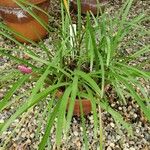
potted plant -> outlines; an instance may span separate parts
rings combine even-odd
[[[95,14],[102,13],[104,11],[106,4],[107,6],[108,0],[79,0],[81,1],[77,0],[71,0],[71,5],[74,9],[75,10],[77,11],[78,7],[79,9],[78,4],[80,1],[81,5],[81,13],[84,14],[85,14],[90,11],[94,14],[97,15]]]
[[[49,0],[33,0],[25,1],[21,0],[17,1],[9,0],[4,0],[6,1],[1,0],[0,3],[0,15],[7,26],[14,31],[14,35],[17,40],[21,42],[28,42],[26,41],[31,40],[35,41],[39,40],[47,35],[48,16],[46,13],[47,9],[48,11],[49,4]],[[34,14],[30,13],[33,12],[34,12]],[[38,20],[35,18],[39,18]]]
[[[36,47],[41,48],[42,52],[46,52],[47,60],[41,54],[37,56],[36,52],[25,46],[19,43],[6,34],[8,30],[2,22],[0,25],[3,30],[1,34],[12,40],[24,49],[24,53],[29,55],[33,59],[32,61],[40,63],[40,67],[34,63],[18,58],[14,56],[12,50],[4,48],[0,48],[0,54],[11,58],[15,61],[32,68],[32,72],[26,68],[24,74],[20,73],[18,76],[18,80],[14,83],[12,87],[0,102],[0,109],[1,111],[10,106],[11,104],[9,100],[12,95],[26,82],[32,82],[33,79],[35,84],[32,89],[27,89],[26,93],[29,93],[29,97],[21,104],[13,115],[2,123],[0,133],[5,132],[14,120],[21,115],[23,116],[33,107],[41,103],[47,102],[44,113],[45,118],[47,115],[47,122],[44,133],[39,145],[39,149],[44,149],[49,138],[49,134],[57,117],[56,128],[56,143],[59,149],[63,134],[63,131],[66,136],[71,122],[75,104],[77,99],[80,110],[81,118],[84,129],[84,114],[82,102],[85,99],[90,101],[94,118],[94,128],[97,135],[100,129],[100,147],[103,148],[101,113],[101,109],[110,113],[118,125],[122,125],[127,130],[130,135],[132,135],[132,128],[130,124],[125,121],[122,115],[111,107],[111,101],[108,95],[109,94],[108,85],[114,91],[120,103],[128,103],[126,95],[131,97],[140,107],[146,118],[150,121],[150,113],[148,103],[148,96],[139,80],[140,77],[146,81],[150,79],[149,73],[142,69],[142,65],[129,63],[141,56],[149,51],[149,46],[145,46],[136,52],[129,55],[127,55],[121,51],[121,42],[124,37],[136,30],[142,35],[145,31],[140,24],[144,19],[145,15],[138,16],[129,20],[127,18],[128,13],[132,3],[129,1],[124,4],[124,10],[114,18],[110,17],[108,14],[104,14],[98,19],[87,14],[86,19],[86,24],[82,24],[81,15],[77,16],[79,20],[76,28],[72,23],[67,3],[66,0],[61,10],[62,16],[62,24],[60,38],[53,51],[49,51],[44,42],[39,44],[31,43]],[[57,91],[64,91],[58,94],[59,100],[56,100]],[[86,141],[86,132],[83,129],[84,140]],[[139,93],[135,92],[137,87],[139,89]],[[20,51],[16,47],[13,51]],[[87,142],[85,142],[86,149],[88,147]],[[36,73],[36,77],[32,75]]]

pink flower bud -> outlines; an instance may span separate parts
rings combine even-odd
[[[32,69],[23,65],[19,65],[18,67],[18,71],[19,69],[22,73],[26,74],[30,74],[32,71]]]

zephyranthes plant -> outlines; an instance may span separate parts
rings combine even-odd
[[[123,6],[119,14],[113,17],[105,13],[98,17],[93,16],[91,13],[87,13],[85,19],[86,23],[84,24],[81,18],[81,13],[80,0],[78,0],[78,15],[77,30],[75,30],[69,11],[68,3],[64,0],[61,4],[61,14],[62,18],[61,27],[61,31],[59,35],[59,40],[52,53],[44,42],[36,43],[31,41],[31,45],[40,48],[42,53],[44,51],[47,57],[43,59],[42,55],[36,53],[26,46],[17,41],[8,34],[11,30],[6,27],[4,23],[0,23],[1,30],[0,34],[15,42],[18,48],[12,49],[0,47],[0,55],[9,57],[13,61],[19,64],[23,64],[32,68],[32,74],[23,74],[14,69],[8,72],[1,70],[1,85],[6,85],[9,81],[12,86],[10,90],[8,90],[4,97],[0,102],[0,109],[1,113],[13,103],[25,95],[28,95],[28,98],[20,104],[16,110],[1,126],[1,134],[8,129],[15,119],[20,117],[25,118],[30,111],[30,109],[47,101],[45,111],[43,112],[43,118],[38,125],[39,130],[45,116],[46,118],[46,124],[44,134],[38,148],[43,150],[49,141],[50,133],[56,117],[57,118],[56,127],[56,143],[58,147],[61,145],[62,133],[64,132],[66,136],[68,132],[72,117],[75,100],[77,96],[81,102],[83,98],[90,99],[92,106],[92,114],[94,117],[94,127],[95,135],[100,134],[100,149],[102,149],[102,133],[101,108],[111,114],[117,125],[122,125],[132,136],[132,129],[130,124],[124,121],[124,119],[120,113],[111,108],[109,98],[106,93],[106,86],[109,85],[115,92],[120,102],[125,104],[129,102],[126,96],[130,96],[140,107],[146,118],[150,121],[150,114],[148,93],[146,93],[143,86],[139,80],[141,78],[148,82],[150,78],[150,73],[142,69],[143,63],[132,66],[130,62],[138,58],[142,55],[149,52],[149,45],[144,45],[143,47],[128,55],[122,52],[120,46],[125,37],[131,34],[135,31],[142,35],[149,33],[140,25],[146,18],[144,13],[131,19],[127,18],[133,0],[128,0]],[[11,97],[27,82],[33,83],[31,81],[36,82],[34,88],[28,90],[23,94],[17,97]],[[83,136],[85,143],[86,149],[88,149],[88,143],[85,125],[85,119],[83,114],[82,105],[81,106],[81,117],[83,129]],[[32,60],[31,62],[15,56],[12,53],[20,51],[19,47],[23,47],[23,52],[29,56]],[[62,88],[64,93],[60,99],[56,101],[56,92]],[[70,36],[69,28],[72,28],[73,36]],[[68,100],[70,101],[68,111],[66,111]],[[39,62],[41,67],[39,67],[35,64]],[[3,146],[4,148],[7,144],[7,140]],[[136,88],[141,89],[136,93]],[[9,74],[15,73],[14,77]],[[98,109],[100,113],[96,113]],[[72,39],[73,43],[69,41]]]

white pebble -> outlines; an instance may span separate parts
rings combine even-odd
[[[122,107],[118,107],[119,110],[122,110]]]
[[[112,149],[109,145],[106,150],[112,150]]]
[[[116,138],[118,140],[122,137],[119,135],[117,135]]]
[[[111,107],[114,107],[115,106],[114,102],[112,105],[111,103]]]
[[[115,144],[114,143],[110,143],[110,145],[113,149],[115,146]]]
[[[139,133],[140,132],[139,129],[136,129],[136,133]]]
[[[25,128],[22,128],[21,130],[22,132],[25,131]]]
[[[29,139],[27,139],[26,144],[32,143],[31,142],[31,140]]]
[[[137,114],[134,114],[134,118],[137,118]]]
[[[110,125],[113,129],[115,126],[116,125],[112,122],[111,121]]]
[[[30,138],[34,138],[34,133],[32,133],[31,135],[30,133]]]
[[[76,131],[74,131],[74,135],[77,136],[78,136],[78,132]]]
[[[23,138],[27,137],[26,136],[26,133],[24,131],[21,136]]]
[[[131,147],[130,146],[130,150],[137,150],[135,148]]]

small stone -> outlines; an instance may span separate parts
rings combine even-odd
[[[23,138],[27,137],[26,136],[26,133],[24,131],[21,136]]]
[[[110,143],[110,147],[114,148],[115,146],[115,144],[114,143]]]
[[[136,133],[139,133],[140,132],[139,129],[136,129]]]
[[[132,145],[136,142],[133,141],[129,141],[129,144]]]
[[[136,149],[132,147],[131,146],[129,150],[136,150]]]
[[[92,114],[89,118],[91,123],[94,123],[93,115]]]
[[[33,145],[33,149],[38,149],[38,144],[37,143],[33,143],[35,144],[31,144]]]
[[[129,145],[128,143],[124,143],[123,146],[125,149],[123,150],[128,150],[126,149],[130,150],[128,149]]]
[[[122,137],[119,135],[117,135],[116,138],[118,140]]]
[[[22,128],[21,130],[22,132],[25,131],[25,128]]]
[[[134,114],[133,117],[136,118],[137,118],[137,114]]]
[[[131,111],[132,107],[133,106],[129,106],[128,109],[128,111]]]
[[[30,57],[28,54],[24,54],[23,57],[23,58],[27,60],[31,58]]]
[[[115,126],[116,125],[112,122],[111,121],[110,125],[113,129]]]
[[[112,102],[111,107],[115,107],[115,103],[113,103]]]
[[[150,141],[150,134],[145,134],[145,138],[149,143]]]
[[[76,131],[74,131],[74,135],[77,136],[78,136],[78,132]]]
[[[29,139],[27,139],[26,144],[32,143],[31,142],[31,140]]]
[[[112,149],[109,145],[106,150],[112,150]]]
[[[76,143],[77,147],[80,148],[81,147],[81,143],[79,139]]]
[[[13,132],[9,131],[7,133],[8,135],[12,133]]]
[[[31,135],[30,133],[30,138],[34,138],[34,133],[32,133]]]
[[[112,138],[109,134],[107,138],[109,139],[107,140],[109,140],[113,139]]]
[[[122,107],[118,107],[119,110],[122,110]]]

